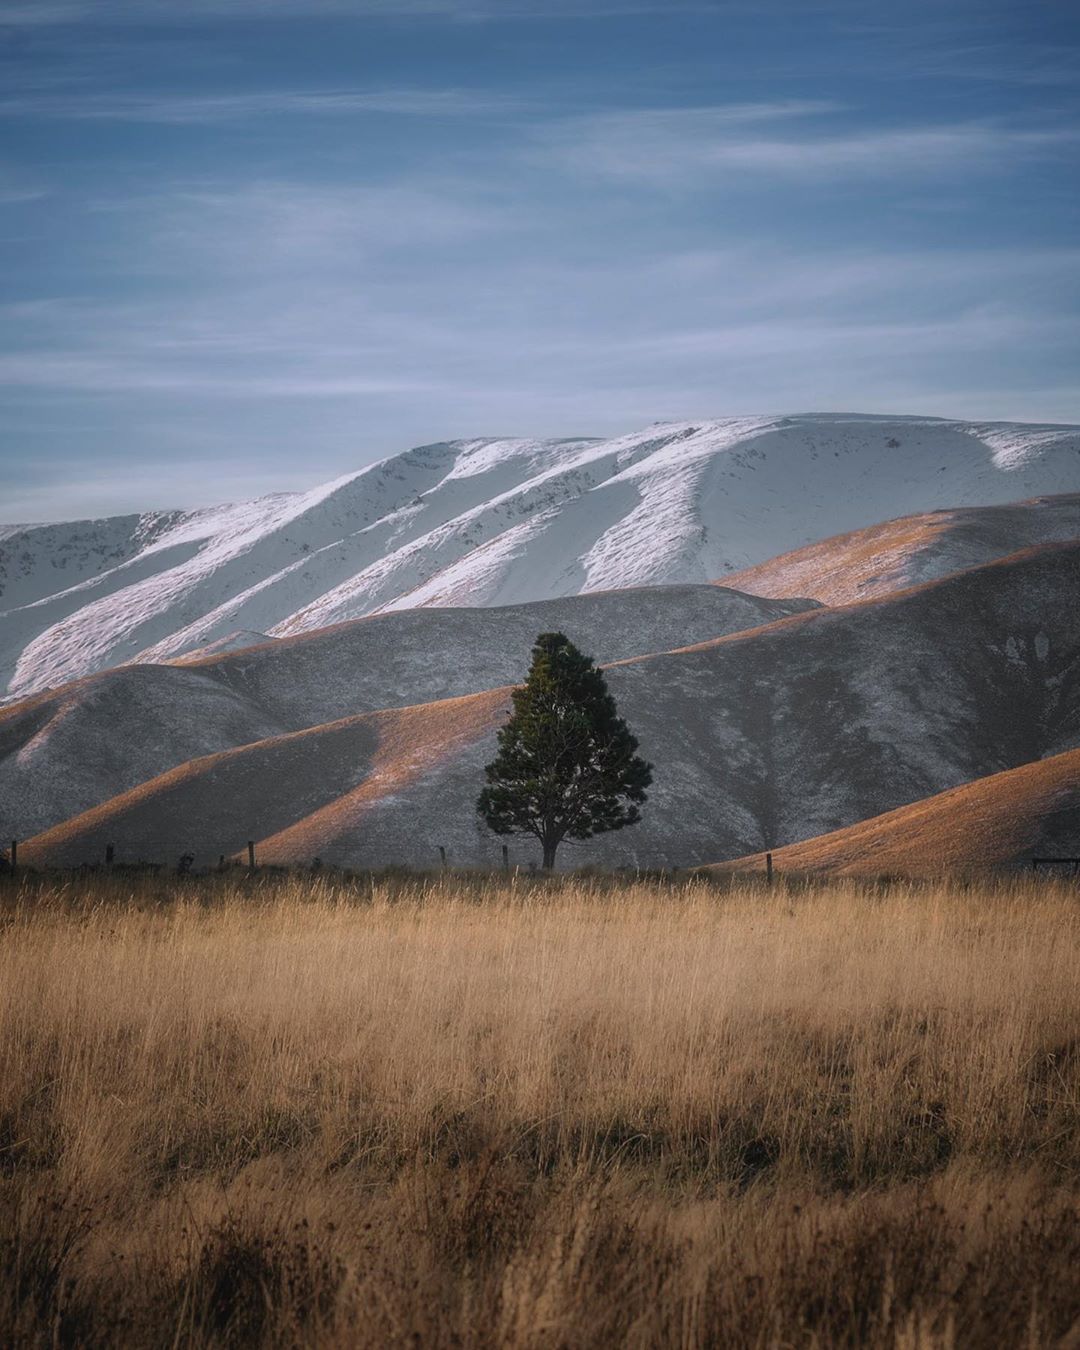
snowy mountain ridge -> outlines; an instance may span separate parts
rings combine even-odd
[[[159,511],[95,521],[0,528],[0,697],[19,697],[116,664],[165,661],[228,639],[239,630],[279,637],[382,611],[427,606],[492,606],[634,586],[714,580],[815,540],[910,512],[1002,502],[1080,490],[1080,428],[840,414],[819,414],[660,424],[611,440],[467,440],[418,447],[311,490],[191,511]]]

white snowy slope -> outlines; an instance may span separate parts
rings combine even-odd
[[[1080,428],[829,414],[665,424],[609,441],[472,440],[423,446],[313,490],[218,508],[3,530],[0,539],[0,698],[26,695],[113,665],[174,658],[243,632],[280,637],[385,610],[417,607],[505,605],[618,587],[714,580],[829,535],[935,507],[985,505],[1080,490]]]

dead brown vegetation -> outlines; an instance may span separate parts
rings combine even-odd
[[[1080,1331],[1077,1108],[1080,1103],[1080,907],[1075,887],[1025,881],[989,886],[836,883],[767,892],[743,882],[329,877],[25,880],[0,892],[0,1342],[25,1345],[694,1347],[883,1346],[1076,1346]]]

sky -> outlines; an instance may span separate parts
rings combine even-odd
[[[0,0],[0,521],[35,521],[204,504],[313,485],[415,444],[458,437],[615,435],[660,420],[835,410],[1080,423],[1080,5],[1046,0],[424,0]]]

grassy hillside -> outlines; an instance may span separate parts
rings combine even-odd
[[[1080,854],[1080,750],[1073,750],[986,777],[850,826],[776,850],[772,858],[777,869],[789,872],[879,876],[886,873],[926,877],[984,871],[989,868],[1027,864],[1030,858],[1074,858]],[[714,871],[761,871],[765,865],[764,853],[713,865]]]
[[[1032,1346],[1072,1344],[1079,1320],[1080,909],[1075,887],[1021,880],[990,890],[845,882],[767,892],[743,882],[622,883],[609,879],[240,878],[48,880],[0,886],[0,1261],[0,1340],[3,1344],[545,1347]]]
[[[1080,537],[1080,494],[1070,493],[1004,505],[976,506],[921,512],[821,540],[724,577],[725,584],[761,596],[805,595],[830,605],[847,604],[884,595],[997,559],[1022,549]]]

